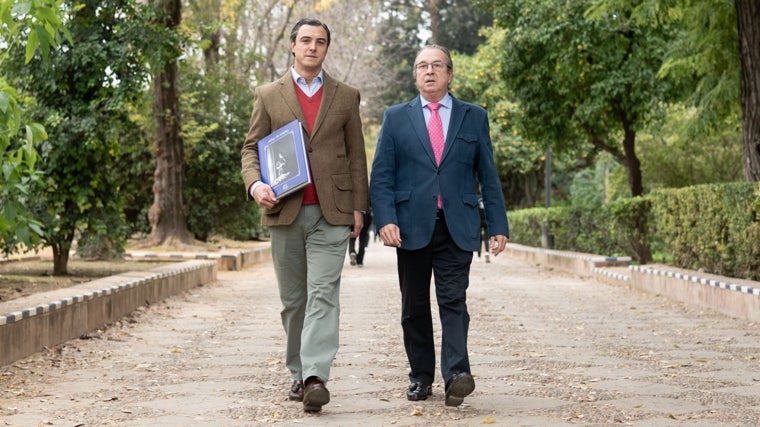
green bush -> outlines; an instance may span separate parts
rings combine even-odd
[[[758,223],[758,214],[760,206],[760,186],[756,183],[732,183],[703,185],[671,190],[659,190],[653,193],[656,201],[653,205],[656,222],[656,233],[668,246],[673,256],[673,263],[680,267],[690,269],[700,269],[718,274],[739,278],[760,279],[760,223]]]
[[[619,199],[598,207],[570,207],[536,208],[510,212],[511,242],[538,247],[543,246],[542,227],[547,225],[553,241],[552,248],[611,256],[627,255],[639,263],[651,262],[653,250],[668,258],[677,267],[704,271],[724,276],[760,280],[760,183],[732,183],[693,186],[679,189],[662,189],[643,197]]]

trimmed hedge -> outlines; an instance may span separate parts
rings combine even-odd
[[[657,225],[657,233],[667,245],[676,266],[689,269],[700,269],[725,276],[758,280],[760,276],[760,183],[734,183],[732,184],[711,184],[672,190],[658,190],[651,195],[657,200],[652,207]]]
[[[538,247],[543,246],[543,225],[548,226],[554,249],[615,256],[627,255],[640,264],[651,262],[653,250],[671,255],[673,265],[682,268],[704,271],[730,277],[760,280],[760,183],[731,183],[702,185],[677,189],[656,190],[647,196],[617,200],[600,207],[590,208],[566,207],[536,208],[510,212],[509,216],[512,242]]]

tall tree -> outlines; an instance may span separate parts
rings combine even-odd
[[[439,4],[440,0],[427,0],[427,10],[429,15],[431,36],[430,37],[430,43],[441,44],[440,23],[440,13]]]
[[[502,184],[505,201],[511,208],[532,208],[542,199],[545,155],[546,149],[545,144],[526,138],[521,123],[521,106],[514,101],[507,83],[500,74],[506,57],[502,54],[507,30],[491,27],[483,30],[486,40],[473,55],[469,56],[457,53],[453,54],[455,77],[452,84],[452,90],[457,96],[475,103],[487,109],[489,113],[490,130],[494,148],[494,155]],[[563,174],[574,171],[572,165],[579,165],[576,152],[567,149],[568,152],[556,154],[553,162]]]
[[[378,32],[378,38],[375,43],[379,60],[373,70],[378,79],[382,84],[375,102],[367,106],[365,110],[371,119],[377,122],[381,121],[384,109],[391,105],[408,100],[417,93],[412,76],[412,67],[415,56],[422,42],[420,31],[423,25],[422,16],[425,7],[416,0],[391,0],[384,3],[384,8],[381,13],[382,19]]]
[[[247,202],[240,174],[240,152],[247,128],[252,105],[249,76],[243,73],[246,47],[239,43],[236,35],[243,31],[237,24],[241,14],[236,8],[237,2],[216,0],[192,0],[182,19],[191,35],[180,70],[180,101],[183,114],[183,137],[186,171],[185,202],[193,208],[187,211],[188,225],[195,238],[206,241],[214,234],[245,241],[259,232],[259,209]]]
[[[738,28],[741,65],[741,104],[743,115],[743,142],[745,162],[745,179],[749,181],[760,181],[760,3],[755,0],[735,0]]]
[[[118,161],[122,146],[133,127],[129,114],[129,105],[140,97],[147,77],[145,69],[134,65],[142,63],[138,28],[142,27],[140,15],[131,0],[87,0],[63,3],[63,10],[73,39],[51,52],[48,66],[22,65],[13,74],[35,100],[34,117],[43,122],[50,138],[39,147],[45,180],[36,187],[30,200],[35,210],[35,214],[45,225],[44,242],[53,249],[55,275],[66,274],[69,256],[73,241],[77,236],[80,248],[102,237],[108,241],[113,253],[119,251],[125,239],[127,229],[122,216],[124,201],[120,190],[123,164]],[[22,64],[21,55],[17,55],[16,64]]]
[[[182,53],[178,41],[178,33],[182,15],[182,0],[153,0],[161,25],[171,34],[176,35],[175,43],[164,44],[165,49],[162,63],[153,74],[154,116],[156,122],[155,141],[156,166],[153,185],[154,201],[148,213],[151,230],[148,240],[151,244],[157,244],[167,246],[179,246],[191,244],[194,239],[188,228],[183,194],[185,181],[184,154],[179,103],[178,76],[178,61]]]
[[[714,133],[719,140],[724,129],[740,121],[743,129],[744,175],[747,181],[760,181],[760,73],[760,5],[755,0],[743,0],[712,2],[696,0],[648,0],[638,7],[634,15],[638,21],[677,29],[678,36],[667,51],[661,74],[679,81],[684,91],[683,103],[696,107],[696,111],[686,130],[692,134]],[[619,7],[626,0],[598,0],[599,9]]]
[[[595,149],[609,152],[626,169],[631,196],[639,196],[644,192],[640,163],[636,153],[636,133],[654,119],[670,91],[669,83],[657,77],[666,46],[671,37],[665,28],[645,27],[630,18],[638,2],[629,2],[616,8],[589,14],[593,1],[531,0],[501,1],[493,3],[496,22],[509,31],[503,51],[504,59],[503,76],[524,112],[524,130],[530,139],[549,142],[557,149],[573,148],[583,143],[591,144]]]
[[[473,54],[480,45],[485,42],[486,37],[481,33],[481,29],[492,26],[493,20],[489,10],[483,7],[474,7],[471,0],[438,0],[438,8],[440,27],[438,34],[438,42],[453,51],[469,55]]]
[[[451,50],[471,55],[485,39],[479,32],[482,27],[489,25],[492,21],[491,14],[483,8],[475,8],[472,1],[458,0],[390,0],[382,3],[379,12],[380,23],[376,39],[374,43],[378,60],[373,69],[375,77],[380,83],[377,97],[366,109],[370,118],[379,121],[385,108],[390,105],[408,100],[417,94],[411,74],[411,70],[415,55],[422,45],[432,43],[444,45]]]

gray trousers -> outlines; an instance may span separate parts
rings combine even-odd
[[[335,226],[326,222],[318,205],[307,205],[302,207],[298,216],[292,225],[270,227],[272,257],[282,305],[281,318],[287,338],[286,364],[294,380],[304,380],[311,376],[317,376],[327,383],[331,366],[339,346],[339,300],[340,280],[351,227],[345,225]]]

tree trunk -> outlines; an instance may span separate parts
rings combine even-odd
[[[635,147],[636,133],[628,120],[623,120],[624,137],[623,142],[623,148],[625,156],[626,168],[632,197],[638,197],[643,195],[643,181],[640,162],[635,151]],[[652,261],[652,254],[649,242],[647,239],[648,231],[647,217],[646,213],[642,213],[637,218],[634,235],[629,238],[632,249],[632,255],[635,260],[641,264],[646,264]]]
[[[735,0],[738,26],[741,67],[741,100],[743,131],[743,144],[745,181],[760,181],[760,3],[756,0]]]
[[[440,44],[440,38],[439,21],[440,23],[438,0],[428,0],[428,10],[430,14],[431,34],[431,42],[434,44]]]
[[[636,133],[627,122],[623,124],[624,130],[623,148],[624,152],[627,174],[632,197],[642,196],[643,192],[642,174],[640,162],[636,155],[635,148],[635,143]]]
[[[70,244],[62,243],[64,244],[54,244],[50,246],[53,251],[53,276],[64,276],[68,274],[67,268],[69,259]]]
[[[166,60],[162,72],[153,74],[154,105],[153,110],[156,122],[155,144],[156,160],[156,168],[154,174],[154,202],[149,211],[148,216],[152,231],[149,237],[150,243],[168,246],[174,246],[192,243],[193,237],[187,226],[183,198],[184,181],[183,156],[183,141],[181,135],[178,86],[178,69],[176,59]],[[164,26],[171,29],[176,28],[181,22],[181,2],[177,0],[158,0],[156,4],[165,12]]]

